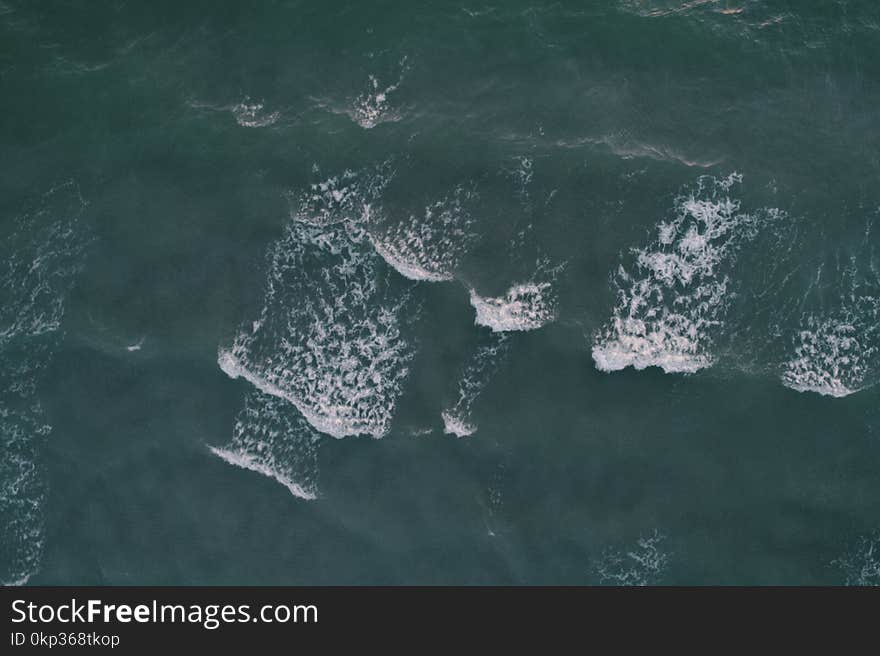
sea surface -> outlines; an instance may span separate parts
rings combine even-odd
[[[856,584],[880,584],[880,4],[873,0],[619,0],[468,2],[381,1],[169,2],[0,0],[0,581],[7,584]]]

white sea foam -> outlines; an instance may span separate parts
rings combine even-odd
[[[281,116],[281,112],[276,111],[272,112],[266,110],[263,102],[253,100],[249,97],[245,97],[240,102],[232,104],[214,104],[192,99],[186,102],[188,106],[200,111],[216,113],[231,113],[237,124],[242,127],[251,128],[261,128],[270,126],[276,123]]]
[[[292,403],[317,430],[338,438],[361,434],[381,437],[387,432],[414,350],[412,342],[401,334],[411,306],[410,294],[388,281],[362,227],[350,222],[323,225],[293,221],[270,251],[265,305],[260,317],[239,333],[229,349],[221,349],[217,363],[231,377],[243,377],[262,391]]]
[[[43,507],[47,489],[41,465],[41,445],[50,431],[39,398],[39,388],[43,373],[60,341],[65,296],[80,270],[87,241],[78,222],[85,205],[74,183],[66,183],[45,193],[37,208],[5,222],[0,245],[4,265],[0,271],[0,286],[4,291],[4,303],[0,305],[0,447],[0,581],[5,585],[23,585],[39,567],[44,545]]]
[[[411,280],[435,282],[453,280],[454,276],[448,273],[429,269],[413,262],[404,255],[396,244],[386,244],[376,239],[370,238],[376,251],[385,261],[402,275]]]
[[[801,392],[811,392],[834,397],[847,396],[877,383],[880,378],[880,298],[853,290],[841,298],[839,309],[826,315],[812,313],[804,317],[801,328],[794,339],[793,356],[783,366],[782,381],[786,386]],[[854,273],[845,271],[844,286]]]
[[[603,371],[614,371],[630,366],[639,369],[657,365],[667,373],[678,372],[691,373],[712,364],[713,359],[709,349],[715,332],[723,326],[732,284],[729,271],[739,246],[755,235],[764,213],[748,214],[740,211],[740,203],[729,195],[730,189],[742,179],[734,174],[720,181],[707,176],[701,177],[694,191],[678,198],[671,219],[658,225],[656,239],[645,248],[633,250],[634,260],[628,267],[621,264],[614,279],[618,300],[611,321],[595,336],[592,354],[597,368]]]
[[[400,120],[401,114],[393,108],[391,102],[391,96],[396,92],[403,81],[407,68],[407,58],[403,57],[398,64],[399,74],[397,81],[391,84],[384,84],[374,75],[368,75],[367,89],[356,98],[349,113],[352,119],[364,129],[371,129],[382,123]]]
[[[241,102],[236,104],[231,107],[231,111],[239,126],[251,128],[258,128],[270,126],[277,122],[280,117],[280,112],[269,112],[265,111],[263,102],[253,102],[250,98],[246,98]]]
[[[350,435],[369,434],[380,437],[382,433],[376,433],[375,423],[368,421],[360,421],[354,416],[349,408],[340,407],[336,408],[331,405],[323,405],[315,408],[310,402],[271,380],[275,375],[263,376],[253,371],[243,364],[232,350],[221,350],[218,356],[218,365],[231,379],[242,378],[264,393],[284,400],[294,405],[314,428],[326,434],[339,438]],[[341,382],[333,379],[323,381],[329,386]]]
[[[315,493],[303,489],[299,484],[292,481],[280,474],[270,466],[262,462],[252,454],[232,451],[217,447],[209,447],[211,452],[229,464],[245,469],[250,470],[275,480],[288,489],[292,495],[307,500],[313,500],[317,498]]]
[[[20,375],[35,376],[42,363],[34,363],[28,366],[29,372],[18,371],[14,381],[4,381],[0,402],[0,441],[3,447],[3,455],[0,461],[0,516],[2,520],[0,538],[0,585],[23,585],[38,570],[44,548],[45,535],[43,511],[47,490],[43,472],[39,462],[39,451],[34,443],[51,431],[51,427],[46,424],[44,412],[39,402],[33,399],[34,378],[21,379]],[[13,404],[19,403],[20,390],[14,387],[27,387],[26,399],[32,403],[31,408],[15,411]]]
[[[872,534],[863,536],[842,556],[831,563],[841,570],[844,576],[844,584],[848,586],[880,586],[880,531],[876,531]]]
[[[361,222],[369,220],[372,215],[371,210],[394,175],[388,161],[372,169],[361,171],[347,170],[340,174],[329,177],[322,181],[311,184],[306,192],[287,193],[291,218],[301,223],[323,226],[346,222]]]
[[[477,431],[477,424],[471,419],[472,407],[491,379],[501,361],[507,353],[507,333],[493,333],[486,334],[463,369],[458,382],[457,398],[454,404],[440,413],[444,424],[444,432],[460,438],[471,435]]]
[[[282,400],[254,391],[247,396],[244,409],[237,415],[232,442],[224,447],[209,447],[211,452],[230,464],[259,473],[280,483],[295,496],[307,500],[317,499],[317,450],[320,437],[292,406]]]
[[[875,385],[880,379],[880,278],[872,233],[873,216],[868,218],[861,247],[848,251],[850,257],[843,257],[839,249],[833,257],[819,263],[800,305],[800,321],[791,338],[789,356],[782,366],[781,379],[786,386],[801,392],[811,392],[834,397],[843,397]]]
[[[459,187],[451,194],[425,207],[423,213],[410,216],[406,221],[388,226],[375,221],[370,227],[370,238],[377,252],[385,261],[402,275],[410,280],[438,282],[452,280],[459,263],[475,236],[470,230],[472,220],[467,205],[475,196],[475,192]]]
[[[503,297],[482,297],[474,289],[470,289],[470,302],[476,312],[475,323],[487,327],[496,332],[535,330],[554,320],[556,316],[555,300],[551,294],[551,285],[547,282],[535,283],[514,284]]]
[[[129,352],[135,352],[141,350],[145,340],[145,337],[141,337],[138,341],[132,344],[126,346],[126,350]]]
[[[667,537],[655,530],[651,535],[640,537],[633,548],[618,550],[608,550],[593,564],[602,585],[627,586],[645,586],[658,584],[667,570],[670,556],[662,547]]]
[[[452,435],[460,438],[469,436],[476,432],[477,428],[475,424],[468,422],[464,419],[453,414],[452,410],[445,410],[440,413],[444,424],[444,433]]]
[[[810,317],[807,328],[800,332],[794,358],[786,364],[782,379],[786,386],[801,392],[808,391],[835,397],[843,397],[859,391],[864,378],[865,358],[873,354],[864,351],[856,327],[846,322],[830,320],[818,321]]]

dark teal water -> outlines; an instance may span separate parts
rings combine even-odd
[[[880,9],[874,1],[791,2],[756,0],[456,3],[390,2],[3,2],[0,6],[0,295],[0,579],[41,584],[873,584],[880,582],[880,67]]]

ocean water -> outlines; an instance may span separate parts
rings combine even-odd
[[[880,6],[871,0],[599,0],[548,2],[70,2],[0,1],[0,46],[0,580],[7,584],[877,584],[880,558]]]

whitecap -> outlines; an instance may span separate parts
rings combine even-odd
[[[265,464],[252,454],[244,452],[237,452],[217,447],[208,447],[212,453],[231,465],[252,471],[275,480],[288,489],[293,496],[307,500],[313,500],[317,498],[315,493],[306,490],[298,484],[284,476],[270,466]]]
[[[440,413],[444,424],[444,433],[460,438],[469,436],[476,432],[478,426],[467,421],[463,418],[455,415],[452,411],[446,410]]]
[[[277,111],[272,112],[266,111],[264,103],[260,101],[255,101],[247,96],[235,104],[214,104],[193,99],[186,101],[188,106],[197,110],[215,113],[219,112],[231,114],[239,126],[247,128],[260,128],[272,126],[281,118],[281,112]]]
[[[810,316],[807,329],[800,331],[794,358],[786,363],[782,379],[784,384],[792,389],[803,392],[811,392],[836,397],[844,397],[859,391],[863,376],[863,359],[867,354],[862,352],[861,341],[855,327],[849,323],[831,320],[819,322]]]
[[[126,346],[126,350],[129,352],[136,352],[141,350],[145,340],[144,336],[135,343]]]
[[[794,338],[793,355],[784,365],[781,377],[784,385],[799,392],[811,392],[834,397],[844,397],[876,384],[880,374],[880,298],[868,295],[857,296],[844,297],[840,309],[829,316],[810,314],[803,319],[802,327]]]
[[[733,283],[729,275],[738,247],[755,236],[766,211],[750,214],[741,211],[739,201],[730,197],[729,190],[741,181],[741,176],[734,174],[721,180],[705,176],[701,177],[694,191],[676,199],[673,217],[657,226],[655,240],[646,247],[632,250],[632,262],[620,265],[613,279],[618,300],[610,321],[594,338],[592,355],[597,368],[608,373],[630,366],[640,370],[654,365],[669,373],[692,373],[714,363],[710,348],[714,336],[723,326]]]
[[[404,277],[410,280],[436,282],[454,280],[454,275],[438,270],[433,270],[415,263],[401,251],[405,250],[397,244],[386,244],[371,236],[371,240],[376,251],[388,264]]]
[[[250,128],[258,128],[267,127],[275,124],[280,117],[280,112],[271,112],[265,111],[264,104],[260,102],[251,101],[250,97],[232,106],[230,110],[239,126]]]
[[[323,226],[346,222],[365,222],[372,218],[372,209],[379,200],[383,191],[395,176],[389,162],[384,162],[378,166],[360,171],[346,170],[340,174],[331,176],[321,181],[313,183],[304,191],[287,193],[291,218],[299,222],[319,226]]]
[[[371,129],[382,123],[400,120],[401,114],[392,107],[391,97],[399,88],[408,69],[407,58],[403,56],[398,65],[400,72],[396,82],[389,84],[382,83],[377,76],[369,74],[366,89],[354,101],[349,113],[352,119],[364,129]]]
[[[549,282],[514,284],[502,297],[482,297],[472,287],[470,291],[470,302],[475,311],[475,324],[489,327],[493,332],[524,331],[535,330],[554,320],[556,316],[555,298],[550,294],[551,286]]]
[[[229,464],[261,474],[283,485],[292,495],[305,500],[317,499],[317,450],[320,437],[290,405],[273,397],[254,391],[246,397],[244,409],[237,415],[232,441],[224,447],[209,446],[210,451]]]
[[[455,403],[441,412],[445,433],[461,438],[474,434],[478,427],[471,417],[474,404],[490,381],[507,352],[507,333],[492,332],[483,335],[481,341],[462,370],[457,384],[457,397]]]
[[[240,331],[230,348],[220,350],[218,364],[231,377],[242,377],[262,391],[292,403],[315,429],[338,438],[350,435],[382,436],[387,432],[414,352],[413,342],[402,334],[412,308],[410,293],[388,281],[363,229],[349,222],[321,226],[294,220],[271,250],[265,304],[260,317]]]
[[[435,282],[452,280],[462,258],[475,237],[470,228],[472,221],[468,205],[476,196],[474,191],[459,187],[451,194],[425,207],[423,213],[411,215],[406,221],[389,225],[375,220],[370,226],[370,239],[376,251],[388,264],[405,277],[412,280]]]

